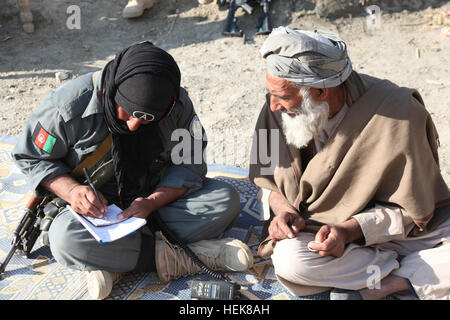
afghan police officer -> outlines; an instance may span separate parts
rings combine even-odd
[[[124,209],[119,218],[133,216],[146,219],[158,213],[166,226],[192,249],[202,261],[212,269],[227,271],[244,271],[253,265],[252,251],[242,242],[231,238],[218,239],[238,218],[240,207],[239,195],[229,184],[206,177],[206,164],[193,154],[183,151],[182,161],[173,161],[172,151],[179,141],[171,141],[173,131],[182,129],[189,132],[189,144],[201,143],[202,155],[206,144],[203,130],[186,90],[180,86],[181,71],[170,54],[148,42],[142,42],[124,49],[100,71],[83,75],[66,83],[53,92],[34,110],[12,155],[17,165],[29,179],[32,188],[39,197],[52,193],[69,203],[78,214],[101,218],[108,205],[114,203]],[[62,209],[51,225],[48,233],[51,251],[58,263],[71,268],[88,272],[88,289],[93,299],[102,299],[109,295],[114,282],[125,272],[156,272],[163,283],[186,275],[199,273],[200,269],[178,246],[171,243],[158,232],[152,233],[145,227],[134,233],[115,241],[99,244],[68,209]],[[109,148],[88,170],[91,174],[108,163],[112,163],[113,177],[100,187],[96,196],[93,190],[76,178],[76,170],[106,143]]]

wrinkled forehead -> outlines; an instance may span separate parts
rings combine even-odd
[[[272,75],[268,69],[266,72],[266,88],[270,91],[274,90],[281,91],[297,91],[301,87],[299,84],[295,83],[283,78]]]

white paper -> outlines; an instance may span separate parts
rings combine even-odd
[[[87,230],[88,230],[99,243],[111,242],[126,236],[134,232],[146,224],[146,220],[141,218],[133,217],[105,226],[96,227],[86,219],[86,217],[75,212],[69,204],[67,207]],[[120,208],[114,205],[109,205],[106,215],[110,216],[115,215],[117,218],[117,214],[121,212]]]
[[[117,219],[117,215],[123,211],[120,208],[113,204],[113,205],[108,206],[107,210],[104,215],[103,218],[95,218],[87,216],[82,216],[95,226],[97,227],[101,227],[111,225],[125,220],[128,218],[121,219]]]

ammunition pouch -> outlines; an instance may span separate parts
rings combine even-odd
[[[50,226],[54,219],[66,206],[67,202],[59,198],[54,198],[50,202],[46,204],[43,210],[44,216],[40,223],[40,228],[42,235],[42,244],[49,247],[48,229],[49,231]]]
[[[43,231],[48,231],[51,223],[56,216],[67,204],[67,202],[59,198],[54,198],[51,202],[47,203],[43,210],[44,214],[44,218],[41,221],[40,226],[40,230]]]

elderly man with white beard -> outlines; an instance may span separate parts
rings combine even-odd
[[[273,30],[259,51],[267,63],[266,83],[268,94],[256,124],[256,132],[250,166],[250,178],[260,189],[259,197],[266,226],[258,252],[260,257],[271,257],[278,280],[294,295],[303,296],[330,290],[330,299],[382,299],[391,294],[412,299],[449,299],[450,290],[450,192],[440,173],[438,153],[438,133],[419,93],[413,89],[399,87],[391,82],[353,72],[345,43],[338,35],[327,32],[296,30],[281,26]],[[264,160],[268,153],[279,162],[270,165]]]

